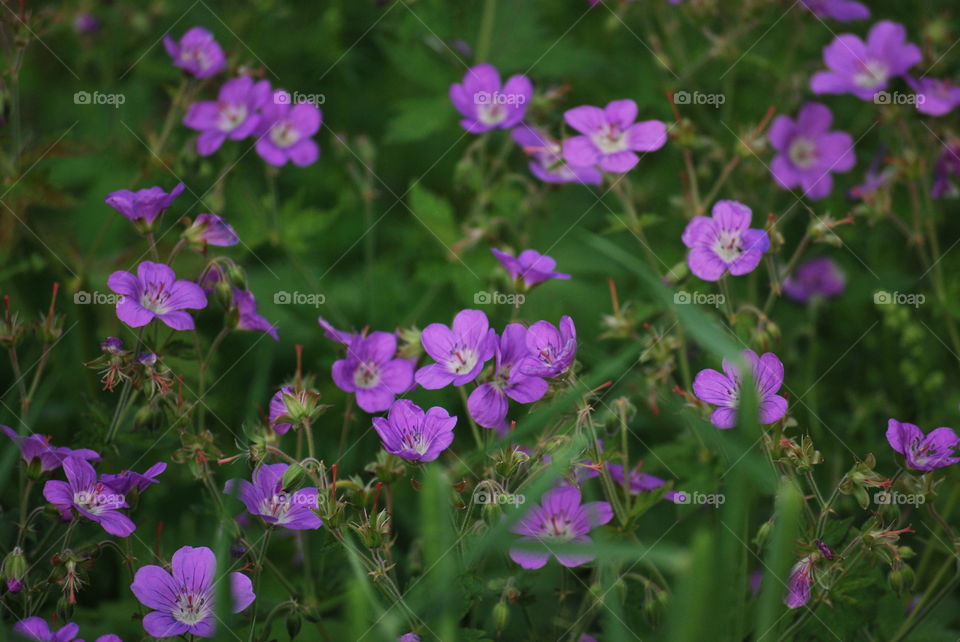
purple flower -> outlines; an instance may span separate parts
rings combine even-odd
[[[609,102],[604,109],[594,106],[580,106],[566,111],[564,117],[567,124],[583,135],[569,138],[563,142],[563,155],[567,162],[576,167],[589,167],[597,165],[602,171],[619,173],[628,171],[639,163],[639,156],[634,152],[650,152],[661,148],[667,142],[666,127],[663,122],[654,120],[635,123],[638,109],[635,101],[627,99]]]
[[[798,561],[792,568],[788,582],[788,590],[784,602],[788,607],[793,609],[802,607],[809,601],[811,594],[813,560],[809,555]]]
[[[778,153],[772,163],[771,172],[778,184],[785,189],[801,186],[805,196],[814,200],[823,199],[831,193],[833,186],[832,172],[847,172],[854,166],[856,160],[853,150],[853,139],[849,134],[839,131],[828,131],[832,121],[832,113],[825,105],[818,103],[806,103],[799,111],[796,121],[785,115],[780,115],[773,122],[768,138]]]
[[[557,183],[578,182],[586,184],[598,185],[602,184],[602,173],[594,167],[574,167],[566,163],[563,157],[562,144],[539,129],[526,124],[521,123],[513,129],[511,134],[513,139],[531,159],[529,163],[529,170],[539,179],[548,183]]]
[[[233,227],[221,217],[210,213],[204,213],[198,215],[191,225],[184,232],[185,238],[196,245],[207,245],[224,247],[236,245],[240,239]]]
[[[159,565],[149,565],[139,568],[130,589],[142,604],[153,610],[142,619],[146,633],[157,638],[174,637],[187,633],[201,637],[212,637],[215,629],[214,603],[216,568],[216,558],[212,550],[206,547],[196,547],[184,546],[174,553],[172,560],[172,574]],[[241,611],[251,604],[256,597],[250,579],[242,573],[232,572],[229,577],[234,613]]]
[[[82,35],[91,35],[95,34],[100,30],[101,24],[98,18],[91,13],[85,12],[76,15],[73,22],[75,32]]]
[[[164,47],[173,60],[174,66],[178,67],[198,78],[205,78],[214,75],[223,69],[226,64],[226,59],[223,51],[211,32],[201,27],[193,27],[184,34],[178,43],[168,35],[164,35]]]
[[[464,76],[463,83],[456,83],[450,86],[449,95],[454,106],[464,117],[461,121],[461,126],[469,132],[477,134],[494,129],[508,129],[519,123],[524,117],[527,105],[532,97],[533,89],[530,80],[524,75],[512,75],[502,87],[500,75],[496,68],[489,64],[483,63],[470,68]]]
[[[632,496],[653,491],[667,483],[662,479],[653,475],[636,470],[630,470],[625,478],[623,465],[608,462],[604,464],[612,480],[617,484],[627,489]],[[577,466],[576,477],[586,479],[598,477],[600,473],[596,465],[589,461],[585,461],[581,466]],[[663,497],[676,503],[682,503],[682,493],[671,489],[665,493]]]
[[[960,443],[960,439],[952,428],[944,427],[936,428],[925,436],[917,425],[903,423],[891,418],[888,423],[886,438],[892,449],[904,456],[909,467],[921,471],[929,471],[952,465],[960,461],[960,457],[954,456],[954,450]]]
[[[135,328],[145,326],[156,318],[175,330],[191,330],[195,327],[192,317],[184,309],[201,309],[206,307],[207,299],[201,287],[192,281],[184,280],[177,280],[173,269],[164,264],[145,261],[139,264],[136,276],[126,271],[116,271],[107,279],[110,289],[121,296],[116,305],[116,312],[119,319],[129,326]]]
[[[468,309],[459,312],[455,317],[451,328],[439,323],[430,324],[421,332],[421,342],[424,350],[437,362],[420,368],[415,375],[416,382],[423,387],[429,389],[438,389],[451,385],[460,386],[473,380],[479,375],[485,363],[493,357],[497,346],[497,339],[495,331],[489,328],[489,322],[484,312]]]
[[[872,100],[877,92],[885,90],[890,79],[903,74],[922,59],[921,51],[916,45],[906,42],[906,30],[902,25],[888,21],[879,21],[870,29],[866,43],[854,34],[840,34],[823,50],[823,58],[828,70],[815,73],[811,79],[811,90],[817,94],[835,94],[850,93],[864,100]]]
[[[729,200],[720,200],[713,206],[710,217],[696,216],[687,225],[682,236],[683,243],[690,249],[687,260],[691,273],[706,281],[717,281],[727,272],[736,276],[747,274],[756,268],[769,246],[769,238],[767,232],[761,229],[749,228],[752,214],[750,208],[740,202]]]
[[[864,182],[853,187],[850,191],[850,197],[857,199],[865,199],[887,183],[895,174],[896,170],[892,166],[881,170],[881,166],[884,160],[885,151],[882,146],[875,154],[865,174]]]
[[[324,524],[312,509],[318,508],[318,490],[314,488],[303,488],[291,493],[286,491],[283,486],[283,477],[289,467],[286,463],[259,466],[254,472],[252,484],[245,480],[232,479],[225,483],[224,494],[235,495],[243,502],[250,513],[261,517],[267,524],[280,526],[293,530],[316,529]]]
[[[521,373],[518,366],[528,355],[526,340],[528,330],[521,325],[516,323],[507,325],[500,338],[496,352],[496,364],[492,380],[478,386],[470,395],[468,401],[468,410],[477,424],[486,428],[505,429],[506,425],[505,420],[508,409],[508,398],[521,403],[531,403],[540,399],[547,393],[548,385],[544,379],[536,376],[529,376]]]
[[[285,394],[294,395],[292,386],[283,386],[271,399],[269,406],[269,415],[268,420],[270,425],[276,433],[282,435],[289,431],[292,426],[290,422],[280,421],[281,418],[289,416],[284,398]]]
[[[718,406],[712,414],[710,420],[713,425],[720,429],[728,429],[734,427],[737,421],[737,410],[740,402],[742,378],[737,365],[728,359],[722,361],[723,373],[710,369],[701,370],[694,379],[693,390],[697,398],[706,403]],[[741,354],[745,362],[751,367],[753,379],[757,388],[759,407],[759,419],[761,424],[772,424],[783,417],[787,410],[787,402],[785,398],[777,394],[782,385],[784,377],[783,363],[772,353],[765,353],[759,357],[753,350],[745,350]]]
[[[135,192],[124,189],[113,192],[106,196],[105,202],[133,222],[141,226],[146,230],[150,230],[156,220],[173,202],[185,188],[184,183],[180,183],[167,193],[159,186],[143,189]]]
[[[529,289],[542,282],[552,279],[559,279],[566,280],[571,278],[570,274],[555,272],[556,262],[551,256],[543,255],[532,249],[525,250],[516,257],[497,249],[491,249],[494,255],[515,281],[522,280],[524,289]]]
[[[388,410],[393,402],[396,395],[402,394],[414,386],[414,365],[410,360],[395,358],[397,347],[396,336],[392,333],[377,331],[367,336],[355,335],[348,346],[346,359],[335,361],[332,370],[332,377],[337,386],[346,392],[355,393],[358,406],[368,413],[374,413]]]
[[[845,277],[833,260],[827,257],[820,257],[808,261],[797,267],[794,272],[785,279],[782,286],[784,292],[792,299],[799,302],[806,302],[815,297],[829,298],[837,296],[843,292],[845,287]]]
[[[289,160],[300,167],[310,165],[316,161],[319,155],[319,147],[311,137],[319,130],[322,120],[322,113],[313,103],[299,103],[292,106],[290,94],[284,90],[278,89],[262,108],[256,148],[257,153],[268,163],[275,166],[284,166]]]
[[[948,81],[929,78],[915,79],[909,75],[905,75],[906,80],[916,93],[916,102],[917,110],[921,113],[933,116],[942,116],[951,112],[960,102],[960,87],[955,87]]]
[[[241,330],[259,331],[264,332],[271,336],[275,340],[279,340],[277,327],[262,316],[257,313],[256,302],[254,295],[250,292],[245,290],[233,289],[232,294],[233,303],[236,307],[238,313],[237,328]]]
[[[95,470],[86,460],[75,457],[69,457],[63,461],[63,469],[68,481],[48,480],[43,489],[43,496],[60,511],[62,519],[72,519],[72,508],[80,515],[100,524],[107,533],[120,537],[128,537],[137,527],[130,518],[118,510],[129,507],[124,497],[102,482],[98,481]]]
[[[157,477],[166,470],[168,464],[161,462],[157,462],[142,474],[131,471],[125,471],[115,474],[102,474],[101,481],[107,486],[117,493],[125,496],[134,490],[141,494],[151,485],[158,483]]]
[[[528,328],[525,340],[528,354],[520,363],[519,369],[522,374],[535,377],[552,378],[566,371],[572,364],[577,351],[576,330],[571,317],[562,316],[558,328],[546,321],[538,321]]]
[[[116,337],[108,337],[99,345],[104,352],[115,355],[121,354],[123,350],[123,344],[122,340]]]
[[[27,639],[34,640],[38,642],[72,642],[76,640],[80,627],[74,623],[68,623],[56,631],[51,631],[47,622],[42,618],[34,616],[17,622],[14,626],[14,632]]]
[[[418,634],[411,632],[401,635],[397,640],[397,642],[421,642],[421,638]]]
[[[512,532],[522,535],[520,543],[540,542],[549,550],[545,551],[535,550],[531,547],[515,546],[510,549],[509,556],[524,569],[539,569],[547,563],[551,554],[550,545],[561,545],[573,543],[589,544],[593,541],[587,534],[598,526],[608,523],[614,517],[610,503],[599,501],[582,504],[581,491],[574,486],[553,488],[543,495],[540,505],[534,507],[516,524],[511,528]],[[575,567],[592,561],[595,556],[586,552],[576,553],[558,553],[554,554],[559,563],[567,567]]]
[[[411,401],[402,398],[393,403],[386,418],[374,417],[372,421],[386,451],[401,458],[411,461],[426,462],[435,460],[454,440],[454,430],[458,417],[452,416],[443,408],[433,407],[425,412]]]
[[[819,17],[824,18],[831,18],[843,22],[867,19],[870,17],[870,11],[866,6],[859,2],[851,0],[801,0],[801,2],[806,8]]]
[[[338,330],[322,317],[318,317],[318,324],[323,328],[325,337],[331,340],[348,346],[357,335],[357,334],[345,331]]]
[[[956,195],[957,189],[951,178],[960,175],[960,145],[953,144],[947,147],[936,163],[934,171],[934,183],[931,189],[931,197],[935,199],[941,198],[946,195]]]
[[[268,80],[256,82],[246,75],[228,81],[219,89],[217,101],[201,101],[191,105],[183,120],[183,124],[187,127],[201,132],[196,141],[197,154],[207,156],[217,151],[226,139],[241,140],[251,135],[256,129],[260,121],[259,111],[271,98],[271,87]]]
[[[74,457],[85,460],[94,461],[100,461],[101,457],[98,452],[88,449],[73,449],[65,447],[55,447],[50,444],[50,438],[37,434],[32,434],[28,436],[22,436],[8,426],[2,425],[0,429],[10,438],[19,449],[23,459],[29,466],[35,461],[39,462],[41,472],[47,472],[59,468],[68,457]]]

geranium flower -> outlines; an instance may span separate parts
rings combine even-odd
[[[829,298],[837,296],[845,290],[845,276],[833,260],[827,257],[819,257],[805,262],[798,266],[784,281],[782,286],[784,293],[792,299],[799,302],[806,302],[815,297]]]
[[[265,523],[293,530],[318,529],[324,522],[311,510],[318,507],[318,490],[314,488],[301,488],[291,493],[283,489],[283,477],[289,467],[287,464],[280,464],[262,465],[253,472],[253,484],[245,480],[234,479],[226,482],[224,489],[225,494],[238,496],[251,514],[261,517]]]
[[[728,429],[734,427],[737,421],[737,412],[741,397],[742,377],[737,365],[732,361],[723,359],[723,373],[710,369],[701,370],[695,378],[693,384],[693,391],[697,398],[706,403],[718,406],[712,414],[710,420],[713,425],[720,429]],[[751,367],[753,379],[757,389],[757,397],[759,404],[759,420],[761,424],[772,424],[783,417],[787,410],[787,402],[785,398],[777,394],[783,383],[784,377],[783,363],[772,353],[765,353],[759,357],[753,350],[744,350],[741,354],[745,362]]]
[[[713,206],[710,217],[696,216],[687,225],[682,236],[683,243],[691,250],[686,261],[692,273],[705,281],[716,281],[728,272],[736,276],[746,274],[754,270],[769,247],[769,238],[766,230],[749,228],[752,213],[749,207],[736,201],[720,200]]]
[[[409,461],[427,462],[435,460],[454,440],[454,430],[458,417],[452,416],[443,408],[433,407],[425,412],[410,400],[402,399],[394,402],[390,409],[386,418],[374,417],[372,421],[386,451]]]
[[[135,490],[141,495],[150,486],[160,482],[156,478],[166,470],[168,464],[161,462],[157,462],[141,474],[133,471],[125,471],[115,474],[102,474],[101,481],[117,493],[125,496]]]
[[[261,120],[257,130],[256,152],[268,163],[275,166],[283,166],[289,161],[299,166],[307,166],[313,164],[319,156],[319,147],[312,137],[320,128],[322,120],[321,111],[312,103],[291,104],[291,95],[284,90],[278,89],[261,109]]]
[[[95,470],[86,460],[75,457],[68,457],[63,463],[63,469],[68,481],[48,480],[43,489],[43,496],[60,511],[62,519],[73,519],[73,510],[77,514],[100,524],[107,533],[120,537],[128,537],[136,528],[134,522],[119,510],[128,506],[122,493],[118,493],[97,478]]]
[[[257,307],[256,300],[252,292],[233,288],[232,293],[232,300],[237,312],[237,329],[244,330],[265,332],[275,340],[279,340],[277,326],[273,324],[264,317],[257,313]]]
[[[205,245],[225,247],[236,245],[240,240],[234,228],[221,217],[211,213],[203,213],[198,215],[190,226],[184,232],[185,239],[196,245]]]
[[[485,363],[493,357],[497,346],[496,332],[489,327],[489,321],[482,311],[466,309],[459,312],[455,317],[451,328],[439,323],[430,324],[421,332],[421,342],[424,350],[437,362],[420,368],[415,375],[415,379],[418,384],[427,389],[439,389],[451,384],[459,386],[474,380],[480,373]]]
[[[156,220],[173,202],[183,191],[185,187],[184,183],[180,183],[168,193],[158,186],[134,191],[123,189],[112,192],[105,197],[105,202],[145,231],[152,229]]]
[[[496,355],[495,368],[491,381],[479,385],[470,395],[468,401],[468,411],[479,426],[501,430],[506,428],[505,420],[508,409],[508,398],[521,403],[531,403],[540,399],[547,393],[548,383],[540,377],[526,375],[520,372],[519,365],[529,355],[526,341],[528,330],[517,323],[507,325],[499,339]]]
[[[523,118],[533,93],[532,83],[525,75],[515,75],[510,77],[505,85],[501,86],[501,78],[496,68],[489,64],[483,63],[470,68],[464,76],[463,83],[454,83],[448,91],[454,106],[465,117],[459,124],[470,133],[480,133],[494,129],[508,129],[519,123]]]
[[[546,378],[552,378],[564,372],[572,365],[577,350],[576,329],[571,317],[564,315],[560,320],[559,327],[542,320],[531,325],[526,334],[525,340],[528,354],[519,364],[519,370],[523,375]]]
[[[491,250],[494,255],[507,271],[514,281],[522,281],[523,289],[529,289],[542,282],[552,279],[568,280],[572,277],[568,274],[554,271],[557,262],[551,257],[541,254],[535,250],[531,249],[524,250],[516,257],[495,248]]]
[[[929,471],[959,463],[960,458],[953,454],[960,443],[960,438],[953,429],[946,427],[939,427],[924,435],[920,428],[913,424],[898,421],[892,418],[888,422],[886,437],[891,448],[904,456],[908,466],[916,470]]]
[[[851,0],[800,0],[803,6],[816,15],[822,18],[831,18],[843,22],[867,19],[870,17],[870,11],[866,6],[859,2]]]
[[[581,106],[565,111],[564,118],[568,125],[583,135],[566,139],[563,144],[563,156],[573,167],[588,167],[597,166],[603,171],[617,173],[627,172],[639,163],[639,156],[634,152],[649,152],[662,148],[667,140],[665,123],[654,120],[635,123],[638,110],[635,101],[627,99],[609,102],[605,108],[593,106]]]
[[[806,103],[799,111],[796,121],[785,115],[780,115],[773,121],[769,135],[770,144],[779,152],[772,162],[771,172],[778,184],[785,189],[801,186],[805,196],[814,200],[825,198],[832,192],[833,184],[832,172],[845,172],[851,170],[857,160],[853,152],[853,139],[848,133],[839,131],[828,131],[832,121],[832,113],[826,106],[819,103]]]
[[[38,642],[83,642],[76,637],[79,633],[79,625],[68,622],[56,631],[52,631],[44,618],[33,616],[17,622],[14,626],[14,632],[24,638]],[[97,637],[95,642],[122,642],[120,637],[111,633]]]
[[[783,602],[791,609],[799,608],[805,605],[810,599],[813,580],[812,576],[813,560],[812,556],[807,556],[800,560],[792,567],[788,582],[788,591]]]
[[[183,124],[187,127],[201,132],[196,141],[197,153],[202,156],[211,155],[219,149],[225,140],[240,140],[249,136],[256,130],[261,118],[259,111],[271,99],[271,87],[268,79],[257,82],[247,76],[242,76],[228,81],[219,89],[217,101],[199,101],[190,106],[183,120]]]
[[[56,447],[50,444],[50,437],[37,434],[32,434],[28,436],[22,436],[8,426],[2,425],[0,429],[7,437],[11,439],[21,452],[21,456],[28,466],[32,465],[35,460],[39,463],[41,473],[50,471],[59,468],[68,457],[73,457],[96,462],[101,460],[101,455],[96,451],[89,449],[73,449],[65,447]]]
[[[206,307],[207,299],[201,287],[192,281],[184,280],[177,280],[174,271],[168,265],[146,261],[139,263],[136,276],[127,271],[116,271],[107,279],[110,289],[121,296],[116,305],[117,317],[130,327],[138,328],[146,325],[156,318],[175,330],[192,330],[195,326],[192,318],[184,309],[201,309]]]
[[[594,167],[575,167],[567,163],[563,157],[562,143],[552,138],[541,130],[521,122],[512,130],[511,135],[513,139],[531,159],[529,165],[530,172],[539,179],[548,183],[557,183],[578,182],[586,184],[598,185],[602,184],[602,173]]]
[[[173,60],[174,66],[178,67],[198,78],[205,78],[214,75],[222,70],[226,65],[226,58],[222,49],[210,31],[201,27],[194,27],[186,31],[178,43],[168,35],[164,36],[164,46],[168,54]]]
[[[347,393],[355,393],[358,406],[368,413],[385,411],[390,408],[396,396],[409,390],[414,385],[414,364],[408,359],[396,358],[397,344],[396,337],[393,333],[383,332],[372,332],[369,336],[355,335],[347,347],[346,359],[336,361],[333,365],[332,376],[335,384]]]
[[[916,93],[915,103],[918,112],[933,116],[942,116],[951,112],[960,102],[960,88],[953,85],[948,81],[924,77],[915,79],[909,75],[905,75],[906,80]]]

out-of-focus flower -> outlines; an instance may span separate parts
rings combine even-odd
[[[286,90],[278,89],[261,109],[261,121],[257,129],[256,152],[268,163],[275,166],[283,166],[289,161],[301,167],[313,164],[319,156],[319,147],[312,137],[320,128],[322,120],[322,112],[314,104],[307,102],[291,104],[291,95]]]
[[[532,83],[525,75],[512,75],[502,87],[499,71],[490,64],[483,63],[470,68],[464,76],[463,83],[454,83],[449,90],[450,99],[455,107],[464,117],[461,121],[460,125],[470,133],[480,133],[494,129],[508,129],[518,124],[523,118],[533,93]]]
[[[286,463],[259,466],[253,473],[253,483],[243,480],[230,480],[225,484],[224,493],[230,495],[236,495],[244,504],[249,512],[262,518],[265,523],[294,530],[317,529],[324,523],[312,510],[318,507],[318,490],[314,488],[302,488],[292,492],[285,491],[283,487],[283,478],[289,467]]]
[[[127,537],[137,528],[131,519],[119,510],[128,506],[123,495],[98,480],[94,469],[86,460],[75,457],[68,457],[63,463],[63,469],[68,481],[51,480],[47,481],[43,490],[44,497],[59,510],[63,519],[72,519],[72,509],[79,515],[99,523],[107,533],[120,537]]]
[[[237,329],[244,330],[265,332],[275,340],[279,340],[277,326],[273,324],[264,317],[257,313],[257,307],[256,300],[252,292],[246,290],[232,289],[232,299],[237,311]]]
[[[576,329],[571,317],[564,315],[560,320],[558,328],[545,320],[537,321],[527,331],[525,339],[528,355],[519,363],[519,370],[523,375],[545,378],[551,378],[563,373],[572,365],[577,351]]]
[[[813,556],[807,556],[798,561],[792,568],[788,582],[788,590],[784,600],[785,604],[792,609],[803,607],[809,600],[811,595],[813,559]]]
[[[152,229],[156,220],[173,202],[185,188],[184,183],[180,183],[168,193],[158,186],[144,189],[135,192],[124,189],[113,192],[106,196],[105,202],[145,231]]]
[[[916,93],[916,108],[921,113],[933,116],[942,116],[951,112],[960,102],[960,88],[953,85],[948,81],[924,77],[917,79],[905,74],[906,80]]]
[[[284,399],[284,395],[290,395],[294,394],[292,386],[283,386],[271,399],[269,406],[269,415],[268,420],[270,425],[278,434],[282,435],[289,431],[292,426],[290,422],[280,421],[280,417],[285,417],[288,413]]]
[[[345,331],[339,330],[334,327],[322,317],[318,317],[318,323],[324,331],[324,336],[328,339],[344,345],[349,345],[353,339],[357,334]]]
[[[172,573],[157,565],[149,565],[139,568],[130,589],[143,605],[153,610],[143,618],[144,630],[151,636],[159,638],[176,637],[187,633],[201,637],[213,637],[215,626],[214,604],[216,569],[216,558],[212,550],[206,547],[184,546],[174,553],[172,560]],[[238,571],[229,574],[230,589],[234,613],[240,612],[252,603],[256,598],[250,578]]]
[[[597,166],[603,171],[617,173],[627,172],[637,165],[640,157],[635,152],[648,152],[660,149],[667,142],[666,127],[663,122],[654,120],[635,122],[638,111],[636,103],[630,99],[609,102],[604,108],[586,105],[567,110],[563,116],[568,125],[583,135],[566,139],[563,144],[563,156],[573,167],[586,167]]]
[[[74,19],[73,24],[75,32],[81,35],[93,35],[100,31],[101,25],[100,21],[94,14],[87,12],[77,13]]]
[[[891,448],[904,456],[908,466],[916,470],[929,471],[959,463],[960,457],[955,456],[955,450],[960,444],[960,438],[953,429],[946,427],[938,427],[925,436],[918,426],[891,418],[888,422],[886,437]]]
[[[864,4],[851,0],[801,0],[802,5],[817,16],[823,18],[831,18],[843,22],[868,19],[870,16],[870,11]]]
[[[271,99],[271,89],[270,82],[266,80],[256,82],[247,75],[227,81],[221,88],[216,101],[199,101],[190,106],[183,120],[183,124],[187,127],[201,132],[196,141],[197,153],[203,156],[211,155],[218,150],[225,140],[241,140],[251,135],[259,125],[261,117],[259,111]]]
[[[32,434],[28,436],[22,436],[8,426],[2,425],[0,429],[20,449],[22,459],[30,466],[35,461],[39,463],[40,472],[47,472],[59,468],[68,457],[74,457],[95,462],[100,461],[102,455],[90,449],[73,449],[66,447],[56,447],[50,444],[50,438],[39,434]]]
[[[493,357],[497,346],[497,339],[495,331],[489,327],[487,316],[482,311],[466,309],[459,312],[455,317],[451,328],[439,323],[430,324],[421,332],[421,340],[424,350],[437,362],[420,368],[415,375],[416,383],[427,389],[439,389],[449,385],[460,386],[474,380],[480,373],[485,363]]]
[[[526,341],[528,330],[517,323],[507,325],[499,339],[496,355],[495,369],[491,380],[478,386],[470,395],[468,401],[468,411],[478,425],[505,431],[506,425],[505,421],[508,409],[508,398],[520,403],[531,403],[540,399],[547,393],[548,383],[540,377],[522,374],[518,366],[529,355]]]
[[[825,198],[832,192],[833,184],[832,172],[848,172],[857,161],[853,151],[853,138],[844,131],[829,131],[832,120],[832,113],[825,105],[818,103],[806,103],[799,111],[796,121],[785,115],[780,115],[773,121],[769,135],[770,144],[779,152],[772,162],[771,172],[778,184],[785,189],[801,186],[805,196],[814,200]]]
[[[454,440],[454,429],[458,417],[452,416],[443,408],[433,407],[425,412],[410,400],[402,399],[393,403],[386,418],[374,417],[372,421],[386,451],[397,456],[411,461],[426,462],[435,460]]]
[[[568,280],[572,277],[568,274],[554,271],[557,263],[551,256],[543,255],[532,249],[524,250],[516,257],[495,248],[491,250],[494,255],[507,271],[514,281],[522,281],[523,288],[528,289],[542,282],[552,279]]]
[[[710,369],[701,370],[694,379],[693,390],[697,398],[706,403],[718,406],[711,415],[710,421],[716,428],[729,429],[736,425],[738,408],[741,397],[742,376],[737,365],[732,360],[724,359],[722,364],[723,373]],[[765,353],[759,357],[753,350],[745,350],[741,354],[745,362],[751,367],[753,379],[757,389],[757,400],[759,404],[759,420],[761,424],[772,424],[783,417],[787,410],[787,402],[785,398],[777,394],[783,383],[784,377],[784,366],[777,356],[772,353]]]
[[[552,138],[543,131],[521,122],[512,131],[511,135],[514,140],[531,159],[529,163],[529,170],[539,179],[548,183],[557,183],[578,182],[586,184],[598,185],[602,184],[602,173],[594,167],[573,167],[564,160],[561,142]]]
[[[960,175],[960,145],[956,144],[948,145],[936,163],[934,171],[934,181],[931,191],[931,198],[938,199],[946,195],[956,195],[957,191],[956,186],[951,179],[956,176]]]
[[[408,359],[396,358],[397,344],[396,336],[392,333],[377,331],[367,336],[355,335],[347,348],[346,358],[335,362],[332,369],[332,377],[337,386],[346,392],[355,393],[357,405],[369,414],[384,411],[390,408],[396,396],[409,390],[414,385],[414,364]]]
[[[207,304],[207,299],[201,287],[192,281],[184,280],[177,280],[173,269],[164,264],[145,261],[139,264],[136,276],[126,271],[115,271],[108,279],[108,285],[113,292],[122,295],[115,306],[118,318],[130,327],[143,327],[156,318],[175,330],[191,330],[195,327],[193,319],[184,309],[204,309]]]
[[[819,257],[805,262],[797,267],[784,281],[782,287],[787,296],[799,302],[806,302],[812,298],[817,297],[829,298],[837,296],[843,292],[845,287],[845,276],[833,260],[827,257]]]
[[[226,65],[226,58],[224,52],[210,31],[201,27],[193,27],[183,34],[179,42],[175,41],[168,35],[164,35],[164,46],[168,54],[173,60],[174,66],[178,67],[198,78],[206,78],[220,72]]]
[[[240,239],[233,227],[217,214],[203,213],[198,215],[191,225],[184,232],[184,237],[190,242],[196,245],[207,245],[224,247],[236,245]]]
[[[125,471],[115,474],[105,474],[101,476],[101,481],[106,485],[119,494],[126,495],[135,490],[141,494],[150,486],[160,482],[156,478],[166,470],[168,464],[161,462],[157,462],[142,474],[131,471]]]
[[[752,213],[749,207],[736,201],[720,200],[713,206],[710,217],[696,216],[687,225],[682,236],[683,243],[690,249],[687,262],[692,273],[705,281],[717,281],[727,272],[736,276],[747,274],[756,268],[770,244],[766,230],[749,228]]]

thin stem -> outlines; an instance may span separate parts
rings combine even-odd
[[[465,412],[467,416],[475,442],[479,451],[484,451],[485,450],[483,441],[480,435],[479,429],[477,425],[469,411],[467,394],[464,386],[459,386],[458,388]]]

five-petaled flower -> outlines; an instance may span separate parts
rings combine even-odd
[[[126,271],[115,271],[108,279],[108,286],[116,293],[122,295],[115,306],[118,318],[130,327],[143,327],[156,318],[175,330],[191,330],[195,327],[193,318],[184,309],[201,309],[206,307],[207,299],[201,287],[192,281],[184,280],[177,280],[173,269],[164,264],[145,261],[139,264],[136,276]]]
[[[523,288],[528,290],[539,283],[552,279],[568,280],[572,277],[568,274],[554,271],[556,267],[556,260],[549,256],[540,254],[537,250],[530,249],[524,250],[516,257],[493,247],[491,252],[508,272],[513,280],[521,283]]]
[[[727,272],[736,276],[747,274],[756,268],[770,244],[769,237],[765,230],[749,228],[752,213],[749,207],[736,201],[720,200],[712,208],[711,217],[697,216],[690,221],[683,232],[682,241],[690,249],[687,262],[692,273],[705,281],[717,281]]]
[[[381,331],[375,331],[366,336],[355,334],[347,348],[346,358],[335,362],[332,369],[332,377],[337,386],[346,392],[355,393],[358,407],[370,413],[385,411],[389,409],[396,396],[409,390],[414,385],[414,364],[408,359],[396,358],[397,344],[395,334]]]
[[[407,460],[423,462],[434,461],[454,440],[454,429],[458,417],[452,416],[443,408],[433,407],[426,411],[409,400],[402,399],[394,402],[390,409],[386,418],[374,417],[372,421],[386,451]]]
[[[954,430],[948,427],[938,427],[925,436],[918,426],[891,418],[888,422],[886,437],[889,444],[893,450],[903,455],[909,468],[922,471],[929,471],[959,463],[960,457],[955,456],[955,450],[960,444],[960,439]]]
[[[715,427],[728,430],[736,425],[738,408],[740,403],[743,379],[739,367],[732,360],[724,359],[722,363],[723,373],[710,369],[701,370],[694,379],[693,390],[697,398],[706,403],[718,406],[712,413],[710,420]],[[772,424],[783,417],[787,410],[787,402],[785,398],[777,394],[783,384],[784,370],[782,362],[772,353],[765,353],[759,357],[753,350],[744,350],[741,354],[742,358],[751,369],[753,380],[757,390],[757,400],[759,404],[759,420],[761,424]]]
[[[558,183],[577,182],[585,184],[600,185],[603,179],[602,173],[594,166],[576,167],[566,163],[563,157],[562,143],[549,136],[545,131],[521,122],[513,130],[511,135],[513,139],[531,159],[529,163],[529,169],[534,176],[547,183]]]
[[[218,150],[225,140],[241,140],[251,135],[259,125],[261,117],[259,111],[271,99],[271,87],[269,81],[263,80],[256,82],[247,75],[227,81],[220,89],[216,101],[200,101],[191,105],[183,120],[184,126],[201,132],[196,141],[197,153],[203,156],[211,155]]]
[[[320,128],[322,120],[321,111],[314,104],[307,102],[292,104],[290,93],[279,88],[261,109],[261,118],[257,131],[256,151],[268,163],[275,166],[283,166],[289,161],[301,167],[310,165],[316,161],[319,155],[319,147],[312,137]]]
[[[817,16],[823,18],[831,18],[843,22],[866,19],[870,18],[870,11],[864,4],[851,0],[801,0],[802,5]]]
[[[461,121],[460,125],[470,133],[480,133],[494,129],[508,129],[518,124],[523,118],[533,93],[532,83],[525,75],[513,75],[502,87],[500,75],[496,68],[489,64],[483,63],[468,69],[461,84],[456,82],[449,88],[449,94],[454,106],[464,117]]]
[[[101,455],[97,452],[90,449],[73,449],[66,447],[56,447],[51,444],[48,436],[33,434],[24,437],[8,426],[2,425],[0,429],[19,449],[23,459],[29,467],[36,462],[39,467],[39,472],[43,473],[59,468],[68,457],[74,457],[95,462],[100,461]]]
[[[220,72],[226,65],[226,58],[222,49],[210,31],[201,27],[193,27],[183,34],[179,42],[175,41],[168,35],[164,35],[164,46],[168,54],[173,60],[174,66],[178,67],[198,78],[206,78]]]
[[[168,193],[158,186],[132,191],[123,189],[112,192],[105,197],[105,202],[123,215],[145,232],[151,230],[156,220],[174,201],[185,189],[184,183],[180,183]]]
[[[546,321],[536,321],[527,331],[525,339],[528,354],[519,364],[519,371],[525,375],[546,378],[551,378],[563,373],[572,365],[577,351],[576,329],[571,317],[563,315],[557,327]]]
[[[497,337],[495,331],[490,328],[487,316],[482,311],[467,309],[459,312],[455,317],[451,328],[439,323],[430,324],[421,332],[421,342],[424,350],[437,362],[420,368],[415,375],[416,382],[421,386],[428,389],[439,389],[449,385],[460,386],[474,380],[480,373],[485,363],[493,357],[497,346]]]
[[[806,302],[816,297],[829,298],[837,296],[843,292],[845,287],[845,276],[833,260],[827,257],[819,257],[810,260],[798,266],[784,281],[782,287],[785,294],[792,299],[799,302]]]
[[[236,479],[227,481],[223,493],[237,496],[244,504],[250,513],[261,517],[265,523],[293,530],[318,529],[324,523],[313,511],[318,505],[318,489],[310,487],[288,492],[283,486],[283,477],[289,467],[286,463],[262,465],[253,472],[253,483]]]
[[[662,121],[651,120],[635,123],[638,110],[635,101],[627,99],[609,102],[605,108],[586,105],[565,111],[564,118],[568,125],[583,135],[566,139],[563,144],[563,155],[567,162],[574,167],[586,167],[597,166],[603,171],[615,173],[627,172],[637,165],[640,158],[636,152],[648,152],[660,149],[667,142],[666,127]]]
[[[64,520],[72,519],[74,510],[80,515],[100,524],[107,533],[120,537],[128,537],[136,528],[134,522],[119,510],[128,507],[123,494],[119,493],[102,481],[98,481],[95,470],[86,460],[75,457],[68,457],[63,463],[63,470],[68,481],[48,480],[43,489],[43,496],[57,508]]]

